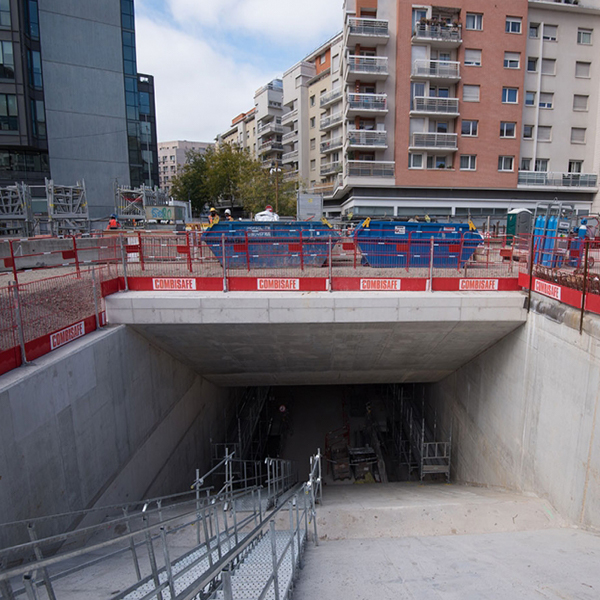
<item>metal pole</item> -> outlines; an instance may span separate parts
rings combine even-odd
[[[316,508],[314,490],[314,483],[311,487],[311,506],[313,521],[314,534],[314,538],[315,546],[318,546],[318,538],[316,516]]]
[[[232,502],[233,521],[234,527],[234,535],[235,545],[237,546],[239,542],[238,536],[238,532],[237,515],[236,503],[235,499],[232,498],[231,502]]]
[[[137,580],[140,581],[142,580],[139,562],[136,551],[133,537],[131,537],[129,541],[130,549],[132,554]],[[128,513],[127,507],[123,508],[123,513],[126,519],[126,529],[127,533],[131,533],[130,521]]]
[[[37,594],[32,582],[32,577],[29,575],[24,575],[23,580],[24,586],[29,600],[38,600]]]
[[[301,548],[300,527],[299,501],[298,494],[294,496],[295,501],[296,517],[296,530],[298,551],[299,561],[299,567],[303,569],[302,552]]]
[[[21,358],[22,364],[28,364],[26,353],[24,331],[21,313],[20,299],[18,285],[16,282],[9,282],[9,288],[13,294],[15,301],[14,305],[15,309],[15,319],[17,327],[17,332],[19,344],[21,352]]]
[[[9,244],[11,257],[11,261],[13,270],[13,275],[16,283],[18,284],[18,274],[16,266],[16,261],[15,257],[13,244],[13,240],[9,240]]]
[[[96,278],[96,268],[92,266],[92,282],[93,286],[94,304],[95,309],[96,329],[100,329],[99,307],[98,306],[98,288]]]
[[[4,599],[7,600],[15,600],[15,598],[10,581],[1,581],[0,584],[0,591],[2,594]]]
[[[233,600],[233,595],[232,586],[230,564],[223,569],[222,574],[222,578],[223,596],[224,600]]]
[[[171,597],[173,600],[175,597],[175,592],[173,576],[171,563],[168,548],[165,529],[164,527],[160,527],[160,532],[163,546],[163,550],[165,567],[167,575]]]
[[[261,488],[258,488],[258,503],[259,519],[259,523],[262,523],[263,519],[262,512],[261,491]]]
[[[296,571],[295,548],[294,532],[293,517],[293,509],[292,502],[290,499],[289,504],[289,510],[290,532],[290,545],[292,568],[292,581],[294,581],[296,577]],[[300,550],[298,547],[298,554]]]
[[[332,278],[333,274],[332,267],[332,239],[331,234],[328,241],[329,265],[329,290],[330,294],[333,291],[332,286]]]
[[[48,571],[46,567],[42,567],[41,570],[42,575],[49,599],[52,600],[56,600],[56,597],[54,593]],[[27,525],[29,537],[32,542],[37,542],[38,538],[35,529],[35,525],[31,523]],[[37,561],[43,561],[43,555],[38,543],[34,543],[34,551]]]
[[[430,293],[431,292],[433,292],[432,282],[433,274],[433,270],[434,248],[434,237],[432,236],[430,240],[430,253],[429,276],[429,280],[428,284]]]
[[[74,256],[76,271],[79,278],[80,275],[80,266],[78,254],[78,250],[75,236],[72,236],[72,240]]]
[[[270,524],[271,548],[272,552],[273,570],[273,580],[275,600],[279,600],[278,568],[277,567],[277,553],[275,531],[275,521],[271,519]]]
[[[203,512],[203,524],[205,540],[207,548],[208,558],[210,567],[213,567],[213,562],[211,542],[211,538],[209,536],[208,528],[206,520],[206,515],[207,513],[206,508]]]
[[[222,261],[223,269],[223,291],[226,292],[228,291],[227,273],[226,258],[226,251],[225,234],[222,234],[222,253],[223,263]]]
[[[585,258],[584,267],[583,284],[582,297],[579,332],[581,336],[583,330],[583,323],[585,310],[586,296],[587,290],[588,270],[589,264],[588,260],[589,254],[589,241],[584,239],[583,243],[585,244]]]
[[[220,532],[219,525],[218,511],[216,506],[213,506],[213,510],[215,525],[215,534],[219,559],[223,558],[222,557],[221,540],[221,536]]]
[[[129,291],[128,279],[127,270],[127,260],[126,251],[123,239],[123,235],[120,235],[121,254],[123,270],[125,286],[125,291]]]
[[[154,550],[150,532],[149,527],[148,519],[145,514],[142,519],[146,528],[145,533],[146,543],[148,551],[148,555],[155,587],[157,591],[157,596],[158,600],[163,600],[163,596],[161,590],[159,592],[160,582]]]
[[[199,484],[200,474],[199,469],[196,469],[196,478],[195,482],[196,494],[196,507],[197,525],[196,530],[197,528],[197,543],[200,544],[200,496],[199,492],[200,488],[200,482]]]
[[[530,242],[531,244],[530,258],[529,265],[529,287],[528,292],[527,311],[529,314],[531,303],[531,298],[533,282],[533,267],[534,257],[535,235],[532,233]]]

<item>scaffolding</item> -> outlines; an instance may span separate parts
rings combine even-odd
[[[157,187],[151,188],[143,185],[139,188],[131,188],[127,186],[117,186],[115,189],[115,213],[120,221],[133,221],[134,223],[138,221],[145,223],[148,218],[147,208],[154,207],[161,207],[166,208],[169,204],[169,199],[166,193]]]
[[[33,214],[30,189],[24,183],[18,184],[12,186],[0,187],[0,235],[15,235],[21,237],[28,237],[34,235],[35,226],[35,222]]]
[[[85,186],[85,182],[79,182],[74,186],[66,186],[56,185],[53,180],[46,179],[45,184],[46,195],[48,206],[48,219],[52,235],[71,235],[90,231],[90,221]]]

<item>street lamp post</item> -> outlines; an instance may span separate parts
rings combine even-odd
[[[278,180],[279,178],[278,173],[282,170],[277,167],[277,161],[273,161],[273,166],[270,171],[271,174],[275,173],[275,212],[277,215],[278,211],[278,193],[279,195],[278,186]]]

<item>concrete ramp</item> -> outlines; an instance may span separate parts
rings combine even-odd
[[[147,339],[170,353],[214,383],[226,386],[349,384],[403,382],[437,382],[452,373],[523,324],[526,319],[522,292],[383,292],[321,293],[271,292],[239,293],[195,292],[126,292],[109,296],[106,301],[109,322],[131,325]]]

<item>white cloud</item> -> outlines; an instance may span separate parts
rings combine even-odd
[[[254,91],[266,82],[273,78],[273,74],[262,72],[249,64],[236,64],[231,58],[217,51],[201,39],[197,39],[169,26],[157,23],[142,16],[136,21],[137,34],[138,68],[140,72],[155,75],[157,118],[159,141],[182,139],[198,141],[212,141],[217,134],[225,130],[236,115],[252,108]]]
[[[306,42],[320,43],[324,41],[323,36],[342,29],[342,0],[266,0],[169,0],[170,8],[175,19],[182,24],[188,24],[192,21],[205,26],[217,27],[224,31],[239,30],[251,35],[263,36],[272,40],[285,41],[289,43]]]

